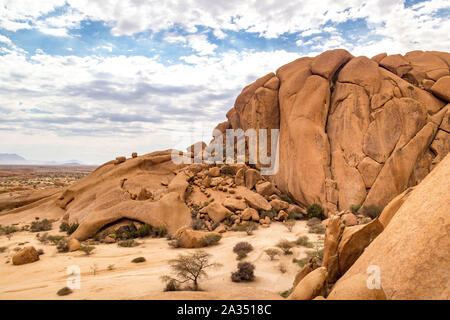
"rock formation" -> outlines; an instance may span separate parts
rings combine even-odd
[[[314,58],[301,58],[279,68],[275,74],[268,74],[245,88],[236,100],[234,107],[227,114],[228,122],[222,123],[220,128],[247,129],[280,129],[279,147],[279,172],[271,179],[279,188],[304,206],[319,203],[331,212],[348,209],[350,205],[377,206],[382,209],[397,195],[420,182],[439,161],[448,153],[450,142],[448,127],[449,109],[449,75],[450,53],[414,51],[403,56],[382,54],[371,59],[364,57],[354,57],[345,50],[338,49],[325,52]]]

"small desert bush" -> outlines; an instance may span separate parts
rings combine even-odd
[[[204,229],[205,225],[204,220],[195,218],[193,218],[190,227],[194,230],[200,230]]]
[[[285,265],[281,263],[278,265],[278,269],[282,274],[283,272],[283,274],[287,272],[287,269]]]
[[[214,230],[220,226],[220,222],[215,222],[211,225],[211,229]]]
[[[233,229],[230,230],[237,232],[243,232],[247,230],[247,224],[245,223],[241,223],[231,228]]]
[[[168,232],[167,228],[164,226],[160,227],[153,227],[151,231],[152,237],[158,238],[162,238],[167,236]]]
[[[314,217],[320,219],[320,220],[324,218],[324,211],[322,207],[318,204],[314,204],[312,205],[307,207],[307,216],[308,218],[312,218]]]
[[[287,220],[283,222],[283,224],[287,229],[289,232],[293,232],[292,231],[295,225],[296,221],[292,219],[293,220]]]
[[[143,238],[149,236],[151,233],[151,226],[148,224],[146,223],[142,225],[134,232],[133,236],[134,236],[137,238]]]
[[[215,245],[220,241],[221,237],[220,235],[214,234],[209,234],[205,236],[201,239],[202,244],[207,247],[210,246]]]
[[[372,221],[372,219],[368,217],[363,217],[359,222],[359,224],[363,225],[368,223]]]
[[[57,295],[60,296],[65,296],[71,294],[73,292],[70,288],[66,287],[63,288],[57,291]]]
[[[381,214],[382,210],[382,209],[375,205],[369,205],[363,209],[363,214],[372,219],[374,219],[376,218]]]
[[[326,230],[326,227],[325,227],[320,224],[316,224],[309,227],[309,233],[318,234],[325,234]]]
[[[0,247],[0,253],[2,253],[6,251],[7,247]]]
[[[267,210],[262,212],[260,216],[261,219],[265,219],[263,218],[268,217],[272,220],[277,214],[276,210],[272,208],[271,210]]]
[[[246,257],[248,253],[252,251],[253,250],[253,246],[250,243],[246,242],[240,242],[236,244],[233,249],[233,252],[237,254],[237,259],[240,260]]]
[[[65,232],[69,235],[70,235],[78,228],[79,224],[77,223],[68,224],[67,222],[62,222],[60,226],[60,232]]]
[[[361,205],[357,204],[354,204],[350,205],[350,209],[349,207],[350,211],[354,214],[357,214],[359,209],[361,208]]]
[[[196,218],[198,213],[201,208],[199,205],[195,204],[193,204],[190,209],[191,217],[192,218]]]
[[[286,299],[292,292],[293,288],[288,289],[290,290],[286,290],[280,293],[280,297],[281,296]]]
[[[254,280],[254,272],[255,266],[252,264],[248,262],[239,262],[237,267],[238,269],[237,271],[232,273],[231,276],[231,280],[234,282],[249,282]]]
[[[246,225],[246,230],[245,230],[248,236],[253,235],[253,231],[257,229],[258,229],[259,224],[255,223],[257,222],[252,221],[248,221]]]
[[[180,238],[177,238],[172,240],[168,242],[169,246],[170,246],[174,248],[178,248],[182,247],[182,243]]]
[[[279,241],[276,246],[279,248],[283,251],[284,255],[288,255],[292,254],[292,253],[291,249],[295,246],[294,245],[292,242],[285,239],[283,239]]]
[[[30,231],[33,232],[47,231],[52,229],[52,223],[47,219],[45,219],[41,221],[34,221],[32,222],[30,227]]]
[[[8,235],[16,232],[19,230],[14,226],[1,226],[0,224],[0,235]]]
[[[313,246],[314,245],[310,242],[308,237],[306,236],[301,236],[296,240],[296,244],[302,246],[306,247],[307,248],[312,248]]]
[[[167,281],[166,285],[164,290],[165,292],[176,291],[180,290],[179,286],[176,280],[175,279],[171,279]]]
[[[321,220],[317,218],[312,218],[307,221],[307,226],[311,226],[316,225],[321,223]]]
[[[288,219],[291,220],[299,220],[303,219],[303,214],[298,212],[292,212],[288,214]]]
[[[61,253],[67,252],[69,251],[68,240],[66,239],[62,239],[56,244],[57,248],[57,251]]]
[[[134,259],[130,262],[135,263],[142,263],[146,261],[147,260],[143,257],[138,257]]]
[[[118,246],[123,247],[134,247],[139,245],[140,244],[133,239],[126,239],[128,240],[123,240],[118,242]]]
[[[263,251],[269,256],[269,257],[271,261],[275,259],[274,258],[282,253],[283,252],[278,249],[274,248],[269,248]]]
[[[291,198],[286,194],[281,194],[280,197],[281,200],[289,203],[290,204],[294,203],[293,202]]]
[[[87,256],[91,255],[92,251],[96,248],[93,246],[82,246],[77,250],[84,252]]]
[[[293,259],[293,262],[296,263],[302,268],[310,261],[313,259],[316,260],[317,264],[321,264],[323,257],[324,248],[320,249],[316,248],[313,250],[309,251],[306,253],[306,257],[301,259]]]

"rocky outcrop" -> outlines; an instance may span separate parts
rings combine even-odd
[[[364,279],[356,281],[355,277],[362,274],[366,279],[370,274],[369,266],[375,266],[379,271],[379,277],[382,287],[387,299],[450,299],[450,292],[448,280],[450,276],[448,266],[450,262],[449,254],[450,250],[450,239],[448,235],[450,224],[449,208],[450,200],[450,158],[448,154],[435,169],[418,185],[411,191],[394,200],[388,207],[388,211],[382,213],[385,229],[364,251],[352,266],[338,281],[329,296],[337,298],[355,297],[353,291],[360,292],[355,287],[361,288],[364,286],[355,282],[363,282]],[[388,215],[391,221],[386,223]],[[362,297],[369,297],[364,294]]]
[[[352,205],[362,205],[362,209],[375,205],[382,210],[394,197],[420,182],[448,152],[450,148],[449,130],[442,127],[444,122],[448,124],[448,112],[443,110],[448,101],[449,53],[414,51],[403,56],[381,54],[370,59],[363,57],[354,57],[345,50],[338,49],[325,52],[314,58],[301,58],[279,68],[276,73],[267,75],[245,88],[236,100],[235,105],[227,114],[229,126],[234,129],[280,129],[278,148],[280,165],[277,173],[269,178],[283,192],[288,194],[304,207],[319,202],[328,213],[347,209]],[[262,91],[272,95],[274,89],[278,98],[265,99],[261,104]],[[267,120],[270,113],[274,116],[272,121]],[[244,184],[243,179],[239,177],[239,185]],[[257,104],[264,113],[258,112]]]
[[[204,240],[206,236],[217,236],[220,240],[221,234],[214,232],[208,232],[193,230],[186,227],[182,227],[174,233],[174,238],[179,240],[181,247],[186,248],[199,248],[204,247],[208,245]]]
[[[39,255],[37,251],[34,247],[30,246],[22,249],[13,255],[12,260],[13,265],[21,265],[31,263],[39,260]]]
[[[327,275],[327,270],[323,266],[312,271],[305,276],[296,286],[293,290],[291,294],[288,298],[290,300],[311,300],[318,296],[322,296],[325,287],[325,283]]]

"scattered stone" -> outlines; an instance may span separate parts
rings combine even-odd
[[[289,207],[289,203],[281,200],[271,200],[270,203],[271,207],[277,211],[277,212],[281,210],[287,210]]]
[[[70,238],[68,242],[68,251],[71,252],[76,251],[81,247],[81,243],[76,239],[74,238]]]
[[[257,217],[257,219],[255,220],[259,221],[259,218],[258,211],[252,208],[247,208],[242,212],[241,216],[242,220],[248,221],[249,220],[253,220],[253,217]]]
[[[116,165],[123,163],[126,161],[126,157],[122,157],[124,156],[120,157],[117,157],[114,163]]]
[[[31,263],[39,260],[39,255],[37,251],[34,247],[30,246],[24,248],[20,250],[12,257],[12,261],[14,265],[21,265]]]

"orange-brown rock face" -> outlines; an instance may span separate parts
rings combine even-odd
[[[450,150],[450,138],[448,124],[449,80],[450,53],[414,51],[403,56],[380,54],[371,59],[364,57],[354,57],[347,51],[339,49],[325,52],[314,58],[301,58],[279,68],[276,73],[264,76],[245,88],[236,100],[235,106],[227,113],[228,121],[218,126],[236,129],[280,129],[278,146],[279,158],[279,171],[269,179],[281,190],[305,206],[319,202],[327,211],[346,210],[352,205],[363,205],[362,209],[374,205],[382,209],[396,196],[408,188],[417,185]]]
[[[169,232],[173,233],[181,227],[189,225],[191,219],[189,209],[184,201],[187,185],[187,173],[181,172],[175,176],[175,172],[181,168],[171,161],[171,151],[156,152],[127,160],[119,164],[107,163],[97,169],[91,174],[67,189],[58,200],[58,205],[65,210],[64,219],[71,223],[79,223],[79,227],[71,236],[82,241],[91,236],[106,226],[122,219],[128,219],[148,223],[153,226],[166,227]],[[171,180],[167,187],[162,184],[163,180]],[[142,190],[145,190],[146,197],[139,197],[143,194]]]
[[[380,218],[385,225],[384,231],[366,248],[362,254],[345,274],[339,279],[329,297],[340,299],[357,299],[353,294],[358,281],[353,281],[357,275],[363,275],[365,281],[376,274],[368,268],[379,270],[375,273],[379,276],[380,283],[388,299],[450,299],[449,279],[450,275],[449,265],[450,239],[449,235],[450,221],[449,209],[450,205],[450,155],[447,155],[435,169],[418,185],[411,191],[401,196],[391,203]]]

